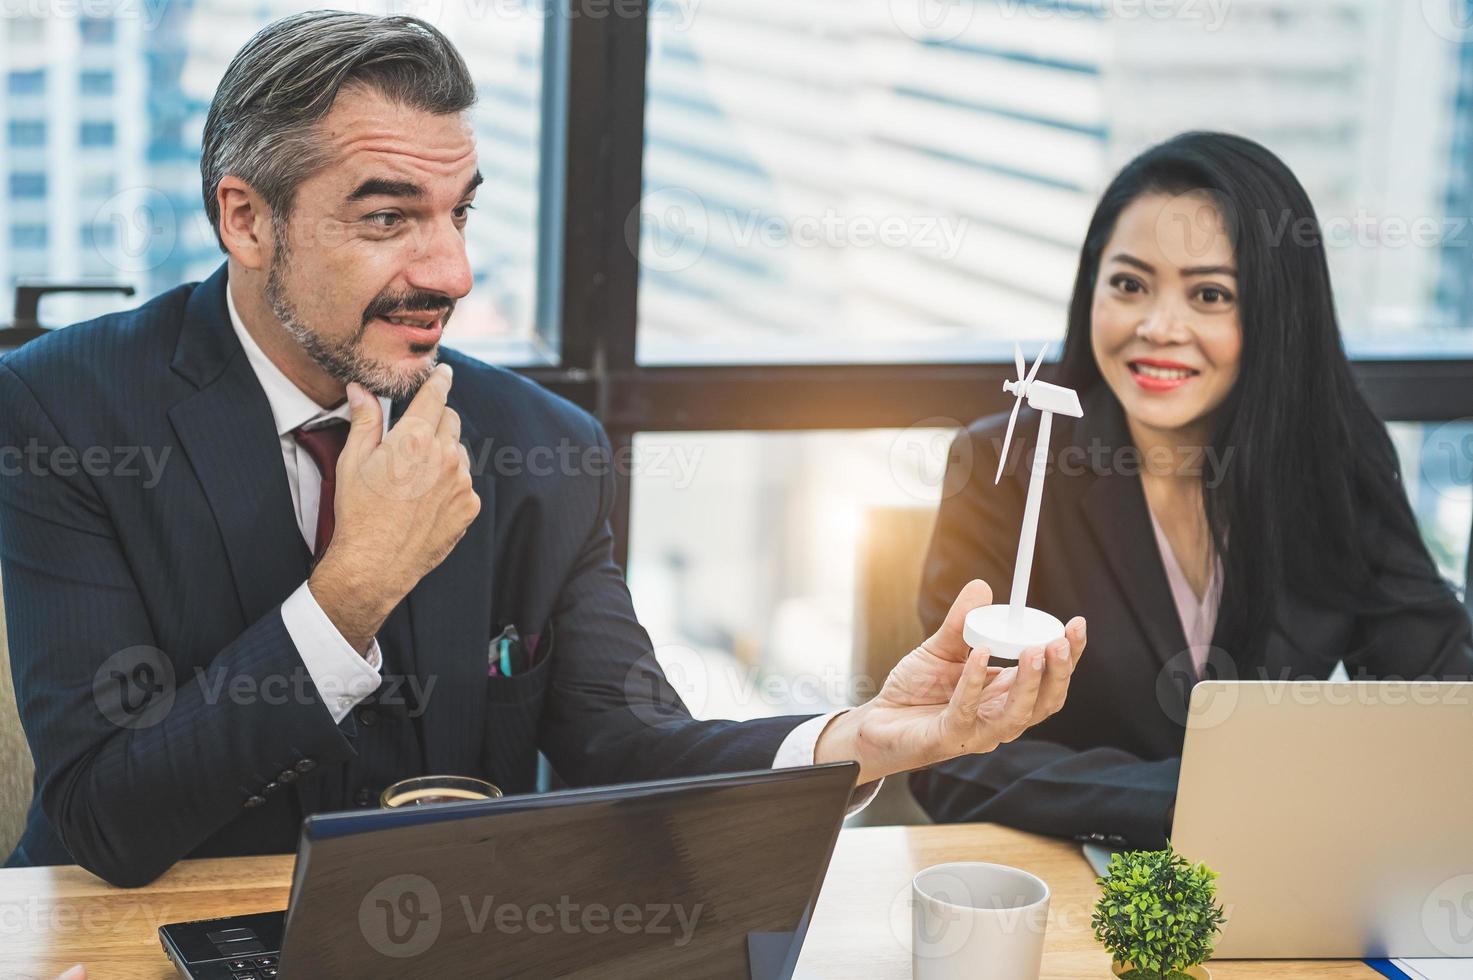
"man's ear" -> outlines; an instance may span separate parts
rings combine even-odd
[[[227,251],[233,259],[247,269],[262,270],[269,266],[274,246],[271,209],[257,191],[238,177],[227,175],[221,179],[216,189],[216,198],[220,214],[220,236]]]

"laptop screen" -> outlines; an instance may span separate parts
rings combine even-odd
[[[353,813],[310,818],[304,828],[281,962],[283,976],[413,975],[418,976],[554,977],[785,978],[791,974],[852,788],[856,767],[848,763],[547,794],[433,808]]]

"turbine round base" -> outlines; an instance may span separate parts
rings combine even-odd
[[[992,659],[1017,660],[1023,651],[1046,646],[1066,635],[1064,624],[1054,616],[1034,608],[1024,608],[1016,631],[1009,629],[1010,606],[1003,604],[995,604],[975,609],[967,614],[964,624],[964,639],[971,648],[986,647]]]

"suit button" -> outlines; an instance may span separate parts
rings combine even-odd
[[[370,727],[376,725],[379,720],[378,712],[372,708],[360,708],[357,714],[359,722],[365,726]]]
[[[266,801],[265,798],[259,795],[251,795],[243,803],[243,808],[255,808],[264,805]]]
[[[268,795],[280,788],[280,783],[275,781],[271,781],[264,785],[261,791],[263,795]]]
[[[369,790],[365,788],[358,791],[355,798],[355,804],[360,807],[366,807],[371,806],[374,802],[374,794]]]
[[[316,766],[315,761],[309,758],[305,758],[295,763],[294,768],[299,773],[306,773],[312,771]]]
[[[277,778],[280,783],[289,783],[294,781],[298,775],[294,769],[284,769],[279,773]]]

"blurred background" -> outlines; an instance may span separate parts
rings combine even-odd
[[[1324,225],[1347,345],[1371,378],[1391,378],[1385,403],[1423,533],[1447,576],[1463,588],[1473,501],[1473,410],[1441,396],[1473,360],[1473,3],[1462,0],[561,0],[362,1],[347,9],[424,16],[456,40],[481,88],[475,117],[484,185],[467,233],[477,284],[451,324],[450,345],[537,376],[597,411],[631,461],[616,522],[638,611],[670,672],[699,714],[738,717],[821,709],[866,696],[863,645],[890,636],[861,622],[874,602],[904,607],[942,483],[950,434],[998,395],[996,364],[1061,338],[1077,253],[1094,200],[1116,168],[1148,144],[1188,128],[1230,130],[1258,139],[1284,158],[1306,185]],[[221,261],[200,200],[199,143],[208,103],[229,57],[266,21],[319,3],[227,0],[7,0],[1,5],[0,312],[9,310],[17,283],[129,283],[138,297],[48,296],[40,319],[57,327],[207,276]]]

